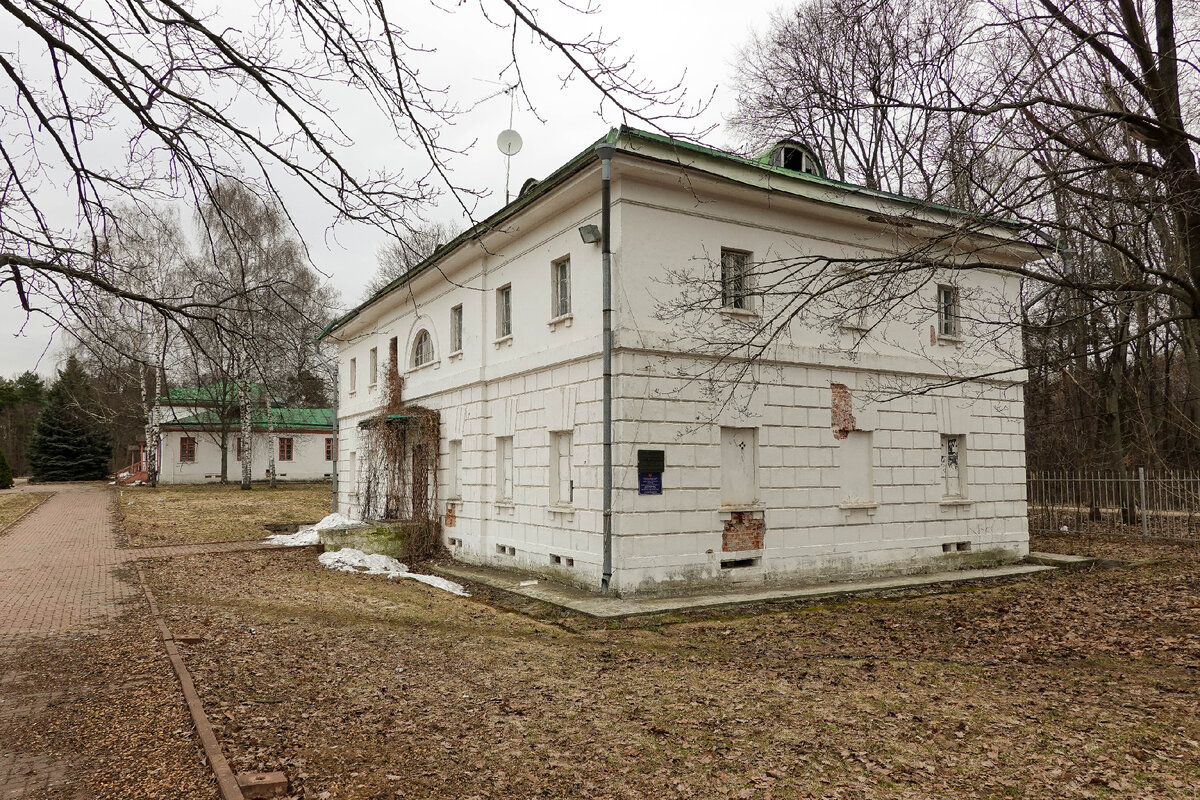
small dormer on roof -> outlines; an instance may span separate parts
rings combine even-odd
[[[813,148],[801,140],[796,138],[783,139],[772,147],[763,159],[771,166],[824,178],[826,174],[823,163]]]

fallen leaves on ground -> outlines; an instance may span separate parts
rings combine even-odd
[[[675,622],[666,618],[629,621],[613,629],[577,617],[548,622],[416,585],[324,571],[308,553],[274,552],[178,559],[154,564],[152,580],[173,630],[204,634],[184,655],[236,770],[283,770],[302,798],[794,798],[1193,797],[1200,780],[1200,724],[1196,704],[1200,663],[1200,560],[1186,548],[1169,560],[1139,568],[1049,573],[1018,581],[904,599],[851,601],[834,605]]]

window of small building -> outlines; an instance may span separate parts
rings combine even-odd
[[[427,330],[421,330],[414,339],[412,365],[419,368],[432,362],[434,358],[434,349],[431,335]]]
[[[956,287],[945,285],[939,285],[937,292],[937,314],[938,336],[955,338],[961,335],[961,321],[959,302],[959,294]]]
[[[965,454],[965,436],[942,434],[941,439],[941,448],[940,465],[944,496],[952,499],[967,498]]]
[[[278,461],[289,461],[293,460],[294,443],[292,437],[280,437],[278,440]]]
[[[179,460],[183,463],[194,463],[196,460],[196,439],[193,437],[181,437],[180,441]]]
[[[243,437],[239,436],[236,439],[236,460],[240,462],[243,458],[244,441]]]
[[[727,309],[750,310],[749,277],[749,266],[751,254],[744,251],[722,248],[721,253],[721,275],[722,307]]]
[[[554,261],[551,266],[552,294],[552,302],[551,317],[556,318],[571,314],[570,256]]]
[[[461,352],[463,347],[463,305],[457,305],[450,309],[450,347],[452,353]]]
[[[497,321],[496,336],[498,340],[512,335],[512,296],[511,285],[507,285],[496,290],[496,307]]]

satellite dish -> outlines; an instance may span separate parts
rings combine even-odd
[[[510,157],[520,152],[523,144],[522,137],[515,130],[507,129],[500,133],[497,139],[497,145],[499,150],[505,155]]]

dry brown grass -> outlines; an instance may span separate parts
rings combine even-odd
[[[320,520],[329,513],[331,488],[328,483],[281,483],[273,490],[257,483],[251,491],[244,491],[237,485],[212,484],[122,488],[118,494],[118,502],[124,518],[124,533],[130,547],[262,539],[269,534],[263,527],[266,523],[309,522]]]
[[[283,769],[303,797],[574,798],[1056,798],[1125,797],[1192,798],[1200,780],[1200,715],[1196,715],[1200,650],[1200,561],[1193,552],[1143,568],[1040,575],[1027,580],[943,594],[670,623],[667,619],[632,620],[613,629],[571,616],[553,624],[414,584],[323,570],[310,552],[270,552],[156,562],[150,577],[173,630],[204,633],[205,639],[184,654],[235,769]]]
[[[0,533],[4,532],[7,527],[28,510],[42,501],[47,493],[27,492],[19,492],[11,490],[0,492]]]

